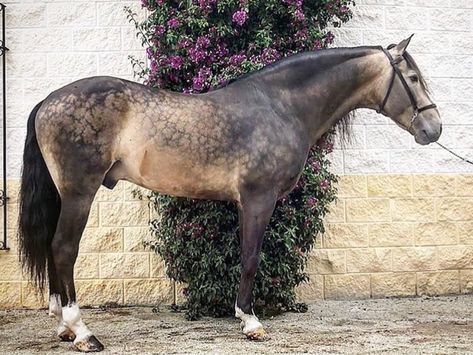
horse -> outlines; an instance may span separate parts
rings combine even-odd
[[[73,272],[80,241],[94,196],[102,184],[112,190],[120,179],[161,193],[184,197],[232,201],[238,205],[241,252],[241,277],[235,305],[235,316],[241,320],[241,329],[248,339],[257,340],[264,338],[266,332],[252,309],[252,291],[265,229],[278,199],[292,190],[301,174],[310,149],[320,137],[358,108],[372,109],[390,118],[422,145],[437,141],[442,129],[440,114],[430,98],[427,85],[413,58],[406,50],[412,36],[390,47],[367,46],[309,51],[288,57],[212,91],[197,95],[172,92],[113,77],[94,77],[78,80],[51,93],[32,110],[28,120],[21,181],[19,231],[20,253],[24,266],[42,292],[49,279],[49,311],[58,321],[58,335],[60,339],[73,342],[76,349],[83,352],[100,351],[105,348],[84,323],[76,299]]]

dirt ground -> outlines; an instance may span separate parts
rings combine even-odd
[[[88,309],[83,311],[84,319],[107,349],[102,354],[210,353],[385,353],[415,354],[420,353],[473,353],[473,295],[450,297],[395,299],[355,301],[321,301],[309,305],[309,312],[302,314],[290,313],[262,320],[271,339],[261,342],[251,342],[246,340],[239,330],[239,323],[233,318],[214,319],[208,318],[192,322],[186,321],[183,314],[164,310],[154,314],[152,308],[138,307],[102,309]],[[35,311],[18,310],[14,311],[0,311],[0,354],[29,354],[33,353],[52,354],[73,352],[71,343],[60,343],[54,336],[55,320],[49,318],[45,310]]]

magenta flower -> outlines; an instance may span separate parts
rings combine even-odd
[[[332,44],[334,40],[334,36],[332,32],[329,31],[326,36],[325,40],[327,44]]]
[[[181,68],[183,64],[183,58],[179,56],[175,55],[174,55],[169,58],[169,62],[171,67],[172,68],[177,70]]]
[[[226,46],[227,45],[223,43],[219,43],[217,47],[217,56],[219,57],[223,57],[227,56],[229,52]]]
[[[329,142],[328,141],[325,147],[326,154],[327,153],[332,153],[333,151],[333,147],[334,147],[333,143]]]
[[[320,182],[320,186],[322,190],[327,190],[330,186],[330,182],[326,179],[325,179]]]
[[[321,168],[321,165],[319,161],[318,160],[314,160],[310,162],[310,165],[313,171],[316,173],[320,172]]]
[[[196,46],[201,49],[203,49],[207,48],[210,44],[210,39],[206,36],[199,36],[196,42]]]
[[[205,52],[199,49],[195,48],[190,48],[188,51],[190,60],[194,63],[198,63],[204,60],[205,58]]]
[[[191,41],[187,38],[183,38],[179,40],[178,45],[178,46],[180,49],[187,48],[191,45]]]
[[[294,17],[299,21],[301,22],[305,20],[305,16],[302,10],[300,9],[296,9],[294,13]]]
[[[171,18],[171,19],[167,21],[167,24],[169,28],[175,28],[179,26],[180,24],[179,20],[176,18]]]
[[[284,3],[288,5],[295,6],[299,8],[302,7],[303,1],[304,0],[283,0],[283,4]]]
[[[229,63],[232,65],[237,66],[241,64],[241,63],[247,59],[245,54],[236,54],[232,56],[231,56],[229,60]]]
[[[199,0],[198,2],[201,10],[208,10],[206,11],[212,10],[212,6],[218,1],[216,0]]]
[[[243,10],[239,10],[234,13],[232,17],[232,21],[238,25],[241,26],[246,22],[247,18],[247,12]]]
[[[155,34],[159,36],[163,34],[164,34],[165,30],[165,27],[163,25],[160,25],[156,26],[155,30]]]
[[[313,208],[318,205],[318,200],[314,197],[309,197],[306,203],[309,208]]]
[[[267,65],[272,63],[275,61],[280,59],[281,57],[280,53],[275,49],[271,48],[265,48],[262,53],[261,57],[263,64]]]
[[[314,50],[319,50],[323,48],[322,42],[318,39],[314,42]]]
[[[199,76],[197,76],[193,78],[193,89],[197,91],[201,91],[203,89],[204,85],[204,79]]]
[[[296,40],[304,42],[307,40],[307,30],[303,29],[297,31],[294,36]]]
[[[193,79],[193,89],[196,91],[202,91],[205,87],[205,85],[207,81],[212,74],[211,70],[208,68],[206,68],[205,67],[200,69],[198,73]]]
[[[150,68],[152,73],[155,73],[158,69],[158,63],[154,60],[152,60],[150,64]]]

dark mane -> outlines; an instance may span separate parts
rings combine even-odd
[[[327,67],[331,66],[348,58],[354,58],[366,55],[367,51],[374,50],[382,50],[381,46],[359,46],[357,47],[343,47],[326,49],[314,51],[309,51],[291,55],[254,71],[246,73],[230,80],[216,87],[214,91],[242,81],[246,79],[254,78],[261,74],[284,69],[296,62],[312,61],[318,58],[322,59],[314,70],[323,70]],[[356,114],[354,110],[343,117],[335,124],[334,129],[342,147],[345,147],[347,143],[351,143],[353,137],[352,120]],[[418,76],[423,89],[429,92],[428,86],[417,64],[411,55],[406,51],[403,56],[409,68],[415,71]],[[391,49],[396,45],[391,45],[386,48]],[[324,56],[328,60],[323,60]]]
[[[292,64],[296,61],[314,60],[314,59],[325,56],[330,56],[334,54],[338,54],[340,59],[344,60],[348,57],[356,58],[365,55],[367,50],[379,49],[382,47],[376,46],[358,46],[356,47],[341,47],[325,49],[314,51],[307,51],[288,56],[254,71],[243,74],[235,78],[233,78],[222,84],[214,88],[214,90],[226,87],[232,84],[257,75],[258,74],[282,69]],[[333,60],[328,60],[325,64],[333,65]],[[325,69],[321,67],[320,70]]]
[[[343,47],[304,52],[292,55],[270,64],[258,70],[247,73],[232,79],[214,89],[220,89],[249,78],[255,77],[259,74],[283,69],[297,62],[309,60],[314,63],[314,59],[326,57],[327,60],[319,62],[321,64],[314,70],[324,70],[326,66],[331,66],[335,64],[339,61],[344,61],[348,58],[354,58],[366,55],[366,52],[372,50],[381,50],[380,46],[360,46],[356,47]],[[343,149],[348,144],[352,142],[353,138],[352,120],[356,113],[352,111],[340,119],[333,128],[337,138]],[[334,55],[338,56],[335,59]]]
[[[335,124],[334,129],[337,137],[339,141],[342,148],[344,148],[353,141],[353,132],[351,120],[352,121],[356,115],[356,111],[351,111],[343,117]]]

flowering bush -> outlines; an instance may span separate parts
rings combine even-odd
[[[197,93],[209,91],[242,74],[258,69],[283,57],[307,50],[318,50],[332,43],[334,35],[325,28],[329,25],[338,26],[351,18],[350,6],[353,0],[193,0],[181,1],[159,0],[142,0],[142,5],[149,10],[149,16],[144,22],[137,22],[133,13],[129,10],[129,19],[133,20],[145,46],[150,66],[133,59],[135,71],[148,85],[189,93]],[[160,214],[151,224],[157,241],[150,245],[166,262],[168,276],[187,285],[184,292],[187,297],[187,316],[193,319],[203,314],[214,315],[225,315],[232,312],[237,292],[240,273],[238,218],[235,206],[229,203],[178,198],[152,193],[149,197]],[[262,250],[260,267],[256,278],[254,291],[255,301],[267,309],[286,310],[295,308],[295,287],[308,278],[304,270],[308,255],[315,242],[316,235],[324,230],[322,220],[336,194],[336,176],[327,170],[330,164],[325,155],[333,150],[328,134],[311,151],[301,178],[293,191],[278,202],[266,232]]]
[[[142,0],[142,5],[150,11],[147,21],[135,24],[142,35],[143,42],[147,47],[147,55],[150,63],[149,68],[142,67],[140,74],[145,77],[149,85],[180,91],[196,93],[208,91],[225,82],[247,72],[258,69],[283,57],[303,51],[320,49],[332,43],[334,38],[333,34],[324,28],[328,25],[338,26],[352,17],[348,6],[354,2],[350,0],[202,0],[185,1]]]

